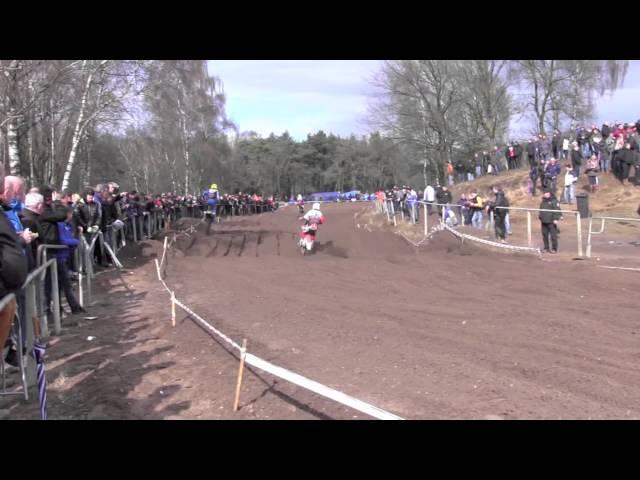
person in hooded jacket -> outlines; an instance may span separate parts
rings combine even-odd
[[[502,188],[493,186],[492,190],[495,196],[494,201],[490,202],[487,207],[487,213],[493,212],[495,233],[497,238],[504,244],[506,241],[507,229],[505,221],[508,212],[509,202]],[[505,207],[503,208],[496,208],[498,207]]]

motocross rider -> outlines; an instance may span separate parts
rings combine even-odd
[[[307,213],[301,218],[305,220],[305,225],[315,225],[317,230],[317,225],[324,223],[325,219],[320,209],[320,203],[317,202],[312,205],[312,209],[307,212]]]
[[[207,202],[208,207],[207,210],[211,212],[215,218],[216,213],[216,209],[219,199],[219,193],[217,184],[213,183],[208,190],[204,191],[202,195],[203,199]]]

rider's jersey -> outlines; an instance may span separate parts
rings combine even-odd
[[[307,212],[303,217],[307,222],[312,223],[319,224],[323,224],[325,219],[321,211],[312,209]]]
[[[217,190],[207,190],[203,192],[202,196],[209,206],[212,207],[216,206],[219,200],[219,194]]]

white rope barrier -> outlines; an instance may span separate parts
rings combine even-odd
[[[599,265],[598,267],[600,268],[615,269],[631,271],[640,271],[640,268],[623,267],[607,266],[603,266]]]
[[[352,397],[344,393],[331,388],[273,364],[251,354],[245,354],[245,362],[264,371],[325,397],[381,420],[403,420],[403,418],[362,401]]]
[[[214,334],[240,352],[243,359],[249,364],[264,371],[288,381],[313,392],[381,420],[403,420],[403,418],[345,394],[295,373],[266,361],[254,355],[246,353],[246,349],[242,347],[222,332],[214,327],[188,307],[175,298],[175,294],[161,277],[161,265],[156,257],[155,261],[158,278],[165,289],[171,296],[172,304],[179,306],[203,327]],[[167,241],[164,245],[165,253],[167,248]],[[163,252],[162,261],[166,258]]]
[[[539,248],[526,247],[510,245],[500,243],[483,239],[456,231],[456,230],[444,224],[443,228],[458,237],[494,247],[497,247],[509,250],[526,252],[535,253],[539,256],[541,256],[541,252]]]
[[[229,337],[211,325],[196,313],[181,302],[176,299],[175,304],[181,308],[196,320],[198,320],[203,327],[212,332],[234,348],[239,351],[242,351],[242,347],[237,343],[235,342]]]

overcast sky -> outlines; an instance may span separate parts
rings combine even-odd
[[[210,73],[222,79],[227,97],[227,115],[239,125],[240,131],[255,131],[266,137],[272,132],[279,135],[286,130],[297,140],[305,140],[308,133],[314,133],[320,130],[342,136],[367,134],[369,130],[364,120],[371,90],[370,79],[379,68],[381,61],[351,60],[320,61],[316,60],[276,60],[210,60],[209,65]],[[608,120],[635,121],[640,117],[640,61],[632,61],[623,87],[611,96],[607,95],[598,101],[598,123]]]

